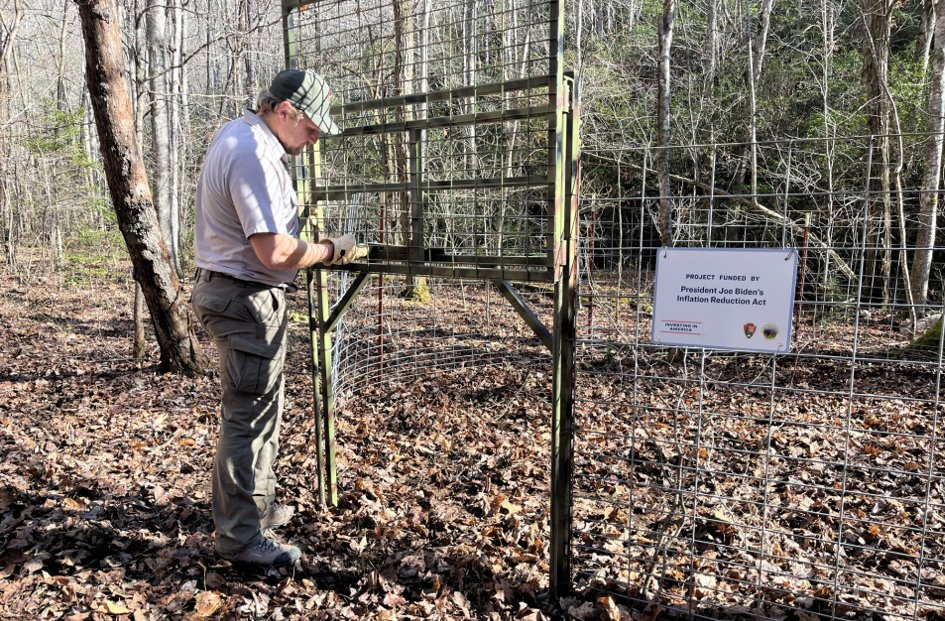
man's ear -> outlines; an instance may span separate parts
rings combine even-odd
[[[285,100],[276,105],[275,111],[284,119],[287,120],[292,118],[293,114],[293,107],[291,103]]]

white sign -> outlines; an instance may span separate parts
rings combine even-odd
[[[661,248],[658,252],[654,297],[652,339],[655,344],[769,352],[788,352],[790,345],[798,253],[792,249],[735,249]]]

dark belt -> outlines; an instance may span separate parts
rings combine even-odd
[[[262,289],[263,288],[271,288],[288,289],[289,285],[274,285],[253,281],[245,280],[228,274],[204,269],[198,267],[195,276],[195,280],[199,280],[201,277],[208,282],[216,278],[220,278],[229,280],[241,287]]]

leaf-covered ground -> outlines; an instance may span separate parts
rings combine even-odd
[[[911,336],[893,329],[889,316],[866,321],[837,320],[801,325],[794,342],[796,355],[772,357],[740,352],[689,352],[684,358],[668,364],[665,353],[642,346],[579,353],[574,530],[576,568],[584,583],[621,596],[638,610],[658,610],[663,618],[806,620],[847,619],[945,619],[945,442],[940,359],[934,351],[904,359],[898,355]]]
[[[392,619],[423,618],[540,619],[549,617],[547,550],[549,444],[547,410],[548,368],[504,366],[442,372],[427,380],[370,386],[338,414],[340,506],[323,508],[317,500],[306,325],[292,324],[286,414],[279,467],[282,501],[299,507],[297,518],[279,533],[302,548],[305,556],[298,569],[250,573],[214,556],[209,508],[209,472],[217,423],[218,391],[215,377],[190,379],[154,373],[155,350],[144,363],[131,358],[132,304],[127,281],[63,288],[56,280],[1,278],[0,313],[0,618],[27,619],[310,619]],[[607,616],[604,603],[583,610],[582,615],[600,609]],[[564,601],[565,610],[580,604]]]
[[[811,355],[784,362],[751,355],[711,355],[669,365],[664,356],[596,346],[594,342],[632,342],[634,312],[594,312],[614,325],[596,330],[579,356],[573,558],[583,596],[548,602],[549,362],[521,322],[502,301],[485,303],[473,289],[433,292],[450,303],[422,309],[391,298],[384,312],[415,329],[398,333],[396,321],[386,323],[385,363],[397,381],[376,381],[368,367],[344,372],[359,394],[340,400],[337,424],[340,504],[325,508],[318,502],[307,326],[292,323],[280,470],[281,501],[298,506],[298,516],[280,535],[303,548],[304,560],[295,570],[246,571],[214,556],[209,507],[209,472],[218,417],[217,379],[155,374],[153,344],[145,362],[131,359],[131,293],[127,279],[66,286],[58,279],[0,277],[0,619],[544,619],[553,616],[590,620],[677,618],[860,619],[941,619],[945,608],[945,438],[936,365],[887,364],[884,352],[904,340],[883,325],[860,327],[858,361],[849,360],[851,331],[834,325],[806,326],[796,345]],[[372,317],[354,317],[354,329],[375,330]],[[488,322],[492,341],[468,338]]]

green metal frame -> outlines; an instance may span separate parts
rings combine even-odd
[[[328,305],[328,294],[323,275],[307,270],[305,274],[309,321],[310,339],[311,376],[314,396],[314,426],[316,453],[316,469],[317,493],[323,505],[326,501],[324,482],[329,471],[322,448],[326,434],[325,422],[331,420],[332,402],[331,383],[326,381],[322,368],[330,368],[330,333],[326,332],[327,343],[322,336],[320,329],[327,319],[323,311]],[[301,179],[295,174],[295,183],[300,205],[301,237],[306,241],[318,240],[323,218],[318,202],[306,200],[312,195],[311,183],[320,172],[320,152],[315,149],[306,151],[301,157],[300,166],[310,172]],[[294,10],[299,4],[284,0],[282,13],[285,53],[285,67],[297,69],[298,44]]]
[[[568,79],[570,105],[567,114],[567,126],[564,169],[565,200],[562,206],[561,268],[555,286],[555,324],[552,350],[553,358],[551,510],[550,572],[550,588],[553,603],[571,591],[571,525],[573,458],[575,367],[577,294],[578,288],[577,259],[579,188],[580,172],[579,113],[573,79]]]
[[[379,245],[372,247],[368,262],[306,271],[310,326],[318,494],[322,504],[338,504],[331,354],[331,333],[373,274],[397,274],[486,280],[494,285],[553,355],[551,492],[550,593],[553,602],[571,590],[571,495],[577,279],[578,121],[572,78],[566,77],[561,61],[564,53],[564,0],[549,1],[552,19],[549,35],[551,64],[548,78],[535,78],[355,103],[333,108],[334,115],[468,96],[499,93],[508,88],[549,87],[548,106],[382,124],[344,129],[341,137],[405,131],[412,164],[412,182],[359,185],[358,191],[407,192],[411,194],[411,239],[408,246]],[[553,197],[553,209],[547,220],[548,253],[540,256],[455,256],[442,249],[423,246],[424,192],[440,190],[545,185]],[[550,119],[548,130],[549,152],[547,177],[502,178],[438,183],[421,181],[423,134],[429,128],[532,118],[540,114]],[[339,186],[317,186],[312,182],[320,177],[320,151],[317,145],[302,156],[306,177],[296,181],[302,209],[303,238],[316,241],[324,227],[324,201],[346,199],[351,189]],[[554,284],[554,326],[550,331],[515,288],[516,281]],[[282,0],[286,67],[296,67],[298,56],[295,13],[320,0]],[[353,282],[333,307],[329,306],[327,279],[330,270],[355,272]]]

